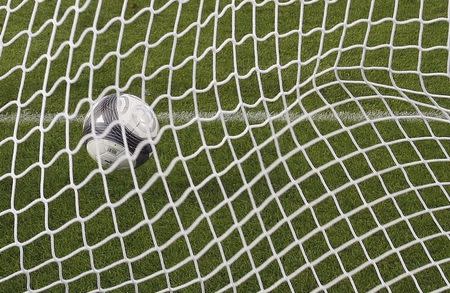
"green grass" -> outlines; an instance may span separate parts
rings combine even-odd
[[[124,15],[127,23],[111,20],[123,13],[120,1],[104,0],[97,21],[95,38],[91,28],[95,20],[98,1],[80,1],[81,12],[75,18],[74,1],[63,0],[58,10],[56,30],[47,20],[54,14],[57,1],[28,2],[8,17],[4,1],[0,2],[0,27],[2,43],[0,58],[0,116],[21,113],[53,113],[86,114],[91,100],[116,88],[143,97],[159,113],[189,111],[209,112],[232,111],[312,114],[291,122],[269,121],[247,124],[239,121],[180,123],[163,122],[152,157],[144,166],[130,171],[100,172],[82,145],[82,125],[77,122],[44,123],[44,132],[38,122],[8,123],[0,120],[0,292],[45,288],[53,292],[103,290],[122,284],[116,292],[168,290],[179,286],[193,292],[218,290],[225,287],[248,293],[275,285],[278,291],[310,291],[322,285],[332,291],[366,291],[388,283],[392,292],[429,291],[446,287],[450,279],[450,129],[448,119],[382,119],[374,121],[316,120],[314,114],[379,112],[446,113],[450,110],[450,82],[448,76],[448,3],[444,0],[425,1],[411,0],[375,0],[372,14],[367,0],[337,1],[326,6],[322,0],[303,5],[294,0],[283,6],[270,2],[220,1],[204,1],[201,13],[202,28],[190,25],[198,19],[200,1],[177,2],[153,1],[154,16],[146,9],[146,1],[129,0]],[[36,8],[32,32],[41,32],[29,40],[27,34],[17,35],[28,27],[35,4]],[[152,22],[147,48],[144,43],[150,18]],[[207,17],[217,9],[221,18]],[[440,21],[420,23],[417,18]],[[16,7],[21,2],[13,0],[10,7]],[[40,58],[49,52],[52,58]]]

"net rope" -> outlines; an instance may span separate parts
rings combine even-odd
[[[140,8],[135,1],[125,0],[118,14],[99,25],[107,1],[57,1],[52,14],[36,28],[39,12],[47,1],[8,1],[1,4],[0,63],[19,42],[25,42],[20,63],[1,65],[0,84],[9,98],[0,100],[0,124],[7,125],[1,133],[0,150],[10,149],[11,160],[0,172],[0,181],[10,186],[0,210],[0,228],[13,236],[0,244],[1,262],[17,263],[0,274],[0,284],[23,284],[23,290],[40,292],[60,287],[68,292],[76,282],[92,276],[95,284],[91,291],[145,290],[144,285],[161,279],[160,292],[184,289],[207,291],[236,291],[252,281],[256,290],[268,291],[276,289],[298,291],[297,276],[315,285],[304,290],[313,292],[326,291],[343,284],[356,291],[394,290],[396,285],[407,279],[419,290],[426,290],[421,273],[433,270],[437,292],[450,288],[449,270],[450,254],[444,245],[439,258],[429,244],[436,240],[449,244],[450,180],[436,171],[437,164],[450,174],[450,137],[435,130],[450,127],[449,89],[444,93],[431,90],[429,78],[437,78],[433,83],[447,83],[450,76],[450,34],[444,43],[424,46],[428,25],[443,25],[449,30],[450,4],[443,15],[427,19],[425,1],[418,1],[417,17],[403,18],[401,1],[393,1],[391,16],[376,18],[381,1],[367,1],[368,15],[351,21],[355,0],[342,1],[215,1],[212,11],[206,12],[207,1],[150,1]],[[112,92],[128,92],[133,89],[154,108],[162,126],[152,145],[152,174],[142,175],[140,169],[131,169],[128,189],[117,199],[114,193],[114,166],[105,170],[97,161],[81,180],[78,175],[76,157],[85,154],[84,143],[87,138],[72,135],[95,100]],[[73,194],[75,215],[55,229],[51,224],[51,204],[62,198],[67,191]],[[80,225],[82,245],[64,255],[57,253],[56,238],[73,225]],[[22,236],[21,217],[42,207],[43,228],[25,240]],[[28,184],[37,186],[38,196],[23,206],[17,206],[21,181],[35,170],[41,170],[37,180]],[[96,192],[105,199],[87,215],[81,212],[81,193],[98,177]],[[110,212],[112,233],[91,242],[88,229],[105,210]],[[67,157],[67,173],[56,179],[66,183],[55,191],[46,189],[48,171],[62,157]],[[124,230],[117,210],[137,199],[137,212],[143,219]],[[150,241],[140,254],[130,255],[127,239],[142,229],[148,231]],[[140,21],[144,15],[148,18],[139,28],[146,33],[124,51],[122,42],[126,42],[126,27]],[[30,267],[28,248],[44,238],[49,239],[42,249],[51,251],[49,256]],[[113,243],[121,250],[118,259],[99,267],[96,251]],[[417,52],[417,68],[396,69],[397,50]],[[117,42],[99,59],[95,53],[102,35],[117,29]],[[280,33],[281,9],[298,9],[298,19],[290,19],[298,28]],[[172,27],[155,40],[151,36],[158,31],[156,17],[174,10]],[[398,44],[396,40],[403,26],[418,26],[417,43]],[[19,150],[37,136],[38,161],[24,160]],[[273,18],[263,20],[273,25],[273,31],[260,36],[259,10],[272,8]],[[115,71],[102,73],[113,77],[113,83],[98,87],[95,72],[114,62]],[[183,38],[192,33],[193,53],[180,61],[177,55]],[[162,45],[169,62],[149,72],[147,66]],[[26,28],[12,34],[7,32],[18,19],[13,17],[26,10],[30,12]],[[385,24],[392,25],[385,43],[372,45],[374,30]],[[45,52],[34,58],[32,42],[47,33],[51,34]],[[339,225],[348,226],[349,238],[338,245],[328,232]],[[365,211],[375,226],[362,233],[352,219]],[[210,173],[199,180],[190,162],[205,157]],[[350,266],[343,253],[355,246],[360,247],[364,261]],[[69,276],[66,263],[85,253],[86,267]],[[57,150],[48,155],[48,134],[59,126],[62,132]],[[425,72],[423,67],[432,52],[445,52],[439,60],[444,66]],[[136,263],[154,255],[160,269],[136,272]],[[388,51],[386,65],[366,65],[371,53],[378,50]],[[131,70],[124,61],[139,50],[143,52],[140,66],[134,66],[124,82],[122,72]],[[351,189],[362,205],[344,208],[339,196]],[[167,201],[157,211],[149,212],[153,190],[158,189]],[[369,126],[377,141],[364,146],[355,131]],[[309,8],[321,4],[320,24],[308,30],[311,14],[304,14]],[[177,73],[190,65],[189,88],[180,93]],[[380,148],[393,164],[380,169],[370,154]],[[356,177],[347,162],[356,158],[366,163],[368,172]],[[369,200],[363,185],[374,180],[379,182],[380,197]],[[163,241],[155,229],[170,213],[174,218],[165,229],[173,232]],[[187,225],[182,210],[190,202],[197,204],[200,212]],[[268,67],[260,57],[266,53],[260,44],[273,39],[273,59]],[[185,257],[168,260],[167,252],[179,241],[185,246]],[[233,223],[218,232],[215,217],[226,209]],[[388,220],[382,219],[377,205],[390,202],[397,216]],[[105,274],[120,267],[127,271],[117,284],[105,282]],[[182,133],[186,130],[198,132],[199,145],[186,152],[188,142]],[[415,267],[404,254],[411,248],[422,250],[422,263]],[[226,85],[236,88],[236,104],[229,106],[221,92]],[[419,185],[408,170],[419,166],[431,180]],[[395,275],[387,276],[382,261],[396,258],[400,267]],[[405,162],[399,157],[398,146],[406,143],[417,159]],[[348,46],[348,38],[359,25],[367,26],[361,41]],[[224,74],[219,59],[224,50],[230,50],[232,70]],[[166,71],[165,90],[156,97],[149,93],[150,89]],[[180,172],[188,180],[178,195],[174,196],[175,182],[168,180]],[[408,194],[417,199],[418,210],[407,212],[400,199]],[[344,154],[338,150],[332,139],[345,137],[354,148]],[[395,191],[385,177],[393,172],[405,180],[404,186]],[[390,233],[403,224],[411,239],[400,243]],[[312,228],[301,235],[295,221],[309,214]],[[76,54],[89,37],[93,43],[84,49],[88,61],[74,65]],[[375,255],[369,240],[376,236],[385,239],[386,248]],[[426,235],[417,230],[417,220],[427,216],[433,231]],[[383,122],[398,130],[400,137],[388,140],[380,127]],[[216,185],[213,191],[221,199],[211,207],[204,195],[212,182]],[[310,36],[319,36],[315,55],[304,58]],[[338,214],[325,221],[319,207],[327,201]],[[337,186],[330,182],[330,167],[342,170],[343,183]],[[411,89],[399,83],[398,75],[413,75],[418,86]],[[372,287],[362,289],[360,277],[370,269],[375,279]],[[440,154],[430,158],[418,145],[431,141]],[[191,23],[181,26],[187,5],[194,5],[196,14]],[[299,127],[308,124],[315,136],[308,141],[299,139]],[[361,50],[359,64],[342,65],[352,50]],[[427,134],[413,136],[405,124],[419,122]],[[441,205],[430,205],[424,193],[430,189],[440,195]],[[285,263],[294,249],[304,261],[294,268]],[[238,30],[244,8],[251,26],[245,35]],[[333,101],[326,89],[338,86],[346,98]],[[302,204],[286,210],[285,194],[293,194]],[[161,142],[166,136],[174,137],[169,161]],[[293,54],[281,45],[283,40],[292,37],[298,39]],[[314,199],[304,185],[313,177],[323,189],[314,190]],[[320,144],[332,157],[318,164],[321,155],[311,151]],[[291,164],[300,155],[309,168],[300,173]],[[330,26],[335,5],[341,5],[343,19]],[[243,216],[236,204],[245,195],[249,200],[249,209]],[[56,276],[37,283],[38,274],[45,275],[48,267],[55,267]],[[27,95],[28,79],[40,80],[41,88]],[[267,225],[266,212],[270,207],[277,211],[276,223]],[[92,23],[86,26],[78,20],[88,11],[95,11]],[[317,238],[324,250],[313,254],[307,243]],[[88,95],[73,102],[82,78]],[[218,164],[214,152],[225,148],[229,150],[223,164]],[[242,246],[231,252],[225,242],[237,236]],[[244,155],[234,141],[245,138],[251,147]],[[249,238],[246,225],[254,221],[261,233]],[[205,269],[204,261],[213,249],[217,251],[214,265]],[[215,108],[207,111],[201,104],[205,94],[214,101]],[[247,258],[249,269],[237,275],[236,267],[242,258]],[[62,58],[65,62],[59,76],[54,77],[53,64]],[[202,225],[205,237],[208,241],[199,243],[192,237]],[[324,268],[331,259],[339,273],[330,277]],[[211,41],[204,49],[203,31],[212,25]],[[387,82],[373,81],[372,72],[382,72],[388,76]],[[174,278],[186,267],[190,268],[190,281]],[[206,58],[212,58],[207,81],[201,67]],[[376,99],[383,110],[368,110],[365,103]],[[228,32],[219,28],[227,14],[232,18]],[[246,165],[249,161],[260,172],[249,178]],[[289,236],[280,249],[277,234],[284,230]],[[256,188],[263,181],[268,195],[263,200]],[[266,74],[271,74],[276,89],[266,89]],[[285,71],[293,68],[295,81],[286,82]],[[253,103],[247,97],[251,78],[251,89],[259,98]],[[391,101],[407,104],[408,110],[395,110]],[[209,125],[215,125],[217,139],[211,144]],[[252,45],[245,60],[240,50],[244,44]],[[279,184],[272,176],[281,169],[284,181]],[[335,45],[329,49],[328,36],[338,34]],[[319,106],[310,108],[306,100],[312,95]],[[371,93],[356,95],[354,88],[360,86]],[[276,159],[267,163],[266,156],[268,146]],[[291,149],[285,150],[285,136],[292,138]],[[251,62],[249,71],[242,73],[238,68]],[[322,130],[326,123],[336,125],[330,132]],[[267,244],[264,256],[257,252],[262,244]],[[180,111],[179,103],[184,102],[190,110]],[[18,79],[18,88],[12,88],[11,78]],[[354,111],[341,111],[350,102]],[[244,130],[236,132],[229,125],[238,125]],[[71,20],[62,37],[59,30]],[[279,272],[267,278],[267,269]],[[42,76],[33,72],[44,65]],[[282,106],[274,110],[271,105],[275,102]],[[236,179],[226,179],[232,171]],[[358,72],[358,77],[352,79],[351,72]],[[269,134],[258,135],[260,128]],[[274,97],[266,92],[276,90]],[[41,103],[32,111],[36,101]]]

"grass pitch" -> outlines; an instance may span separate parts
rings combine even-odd
[[[448,288],[450,280],[450,81],[448,4],[446,0],[420,1],[401,0],[310,1],[279,1],[155,1],[100,1],[0,1],[0,114],[11,119],[0,119],[0,291],[116,291],[221,290],[249,292],[265,289],[307,291],[325,289],[333,291],[388,289],[398,292],[428,291]],[[132,171],[101,172],[82,146],[82,124],[75,120],[26,120],[27,114],[52,115],[62,112],[74,117],[86,114],[90,101],[116,89],[143,97],[159,113],[210,113],[235,112],[245,118],[255,113],[268,113],[261,120],[203,119],[164,121],[152,157],[144,166]],[[340,113],[353,113],[361,120],[347,119]],[[297,119],[270,119],[296,115]],[[373,119],[368,113],[384,113]]]

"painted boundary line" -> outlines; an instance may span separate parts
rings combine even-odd
[[[398,119],[415,121],[422,121],[428,118],[435,118],[448,120],[448,116],[444,112],[434,111],[422,112],[421,114],[417,112],[397,112],[393,117],[389,112],[383,111],[374,111],[366,112],[367,117],[362,113],[341,111],[337,113],[338,117],[332,112],[318,113],[311,116],[312,121],[321,121],[328,122],[335,121],[339,118],[344,122],[361,122],[369,119],[372,120],[391,117],[393,120]],[[171,114],[167,112],[157,114],[159,122],[163,124],[169,124],[171,116],[175,123],[185,123],[197,117],[204,119],[212,119],[219,122],[221,118],[217,116],[217,112],[199,112],[198,116],[194,112],[186,111],[176,112]],[[228,122],[243,122],[246,120],[251,123],[257,123],[264,122],[268,117],[277,115],[279,113],[272,113],[268,114],[262,111],[247,112],[245,115],[241,112],[237,113],[223,113],[224,120]],[[34,123],[38,124],[42,118],[44,123],[49,123],[53,121],[57,115],[61,115],[58,119],[58,122],[63,122],[65,118],[60,114],[46,114],[42,116],[41,114],[24,112],[20,116],[21,123],[30,124]],[[292,121],[306,115],[299,113],[288,113],[284,115],[273,119],[273,121],[280,122],[285,122],[288,117]],[[0,124],[14,124],[16,120],[16,114],[0,114]],[[81,123],[84,121],[84,114],[70,121]]]

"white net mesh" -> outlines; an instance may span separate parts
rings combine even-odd
[[[450,289],[450,6],[446,0],[239,1],[235,0],[145,1],[72,0],[40,1],[1,0],[0,5],[0,149],[0,291],[144,291],[256,291],[261,290],[300,291],[345,290],[368,291],[444,291]],[[149,162],[135,170],[123,171],[104,170],[86,154],[81,122],[95,99],[113,92],[127,92],[141,97],[156,111],[161,126]]]

